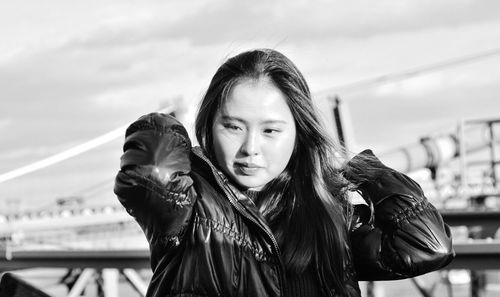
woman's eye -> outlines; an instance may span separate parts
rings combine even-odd
[[[223,124],[223,126],[227,129],[235,131],[238,131],[242,129],[238,126],[231,124]]]
[[[264,129],[264,133],[269,134],[275,134],[281,132],[279,129],[267,128],[269,129]]]

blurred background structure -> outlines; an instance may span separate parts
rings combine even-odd
[[[57,0],[27,1],[0,4],[0,188],[0,273],[9,271],[52,296],[139,296],[144,293],[149,275],[145,239],[137,226],[119,205],[112,191],[114,176],[118,170],[124,127],[141,115],[153,111],[174,112],[191,132],[197,104],[216,69],[225,58],[252,48],[269,47],[281,51],[297,64],[310,84],[317,105],[332,136],[345,143],[353,154],[369,147],[389,165],[408,173],[421,184],[428,197],[443,213],[453,229],[458,258],[448,269],[412,280],[389,282],[363,283],[364,296],[500,296],[498,224],[500,220],[499,162],[500,116],[500,2],[492,0],[434,1],[387,0],[383,1],[250,1],[150,1],[146,3],[117,1],[88,1],[77,3]]]

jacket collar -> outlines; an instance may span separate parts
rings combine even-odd
[[[198,147],[193,147],[192,151],[196,157],[202,160],[205,164],[209,166],[211,175],[215,180],[220,188],[224,191],[226,198],[233,202],[242,206],[245,210],[247,212],[251,214],[257,218],[265,225],[267,225],[261,215],[257,208],[251,199],[230,182],[224,173],[216,167],[204,153],[200,146],[196,146]]]
[[[217,168],[213,164],[204,153],[200,146],[191,148],[194,155],[210,168],[211,174],[217,183],[217,184],[224,192],[225,196],[240,214],[253,222],[263,229],[270,238],[276,250],[275,251],[278,255],[280,254],[278,245],[271,230],[263,217],[252,200],[233,185],[225,175]]]

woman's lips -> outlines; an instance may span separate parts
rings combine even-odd
[[[235,163],[235,166],[238,171],[244,175],[253,175],[259,171],[262,167],[256,164],[252,163],[237,163],[239,162]]]

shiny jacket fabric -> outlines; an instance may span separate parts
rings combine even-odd
[[[285,275],[278,245],[270,229],[251,200],[232,185],[224,175],[204,155],[199,147],[192,147],[186,130],[175,118],[163,114],[153,113],[142,117],[127,129],[120,170],[116,178],[114,190],[122,204],[141,226],[149,243],[153,274],[147,296],[285,296]],[[353,296],[361,296],[357,280],[382,280],[408,278],[439,269],[451,261],[453,254],[449,229],[444,223],[439,213],[425,198],[420,187],[410,178],[379,163],[382,173],[380,178],[363,188],[363,196],[375,207],[355,206],[350,229],[350,246],[353,256],[352,273],[347,283]],[[326,288],[331,296],[335,296],[335,288]]]

